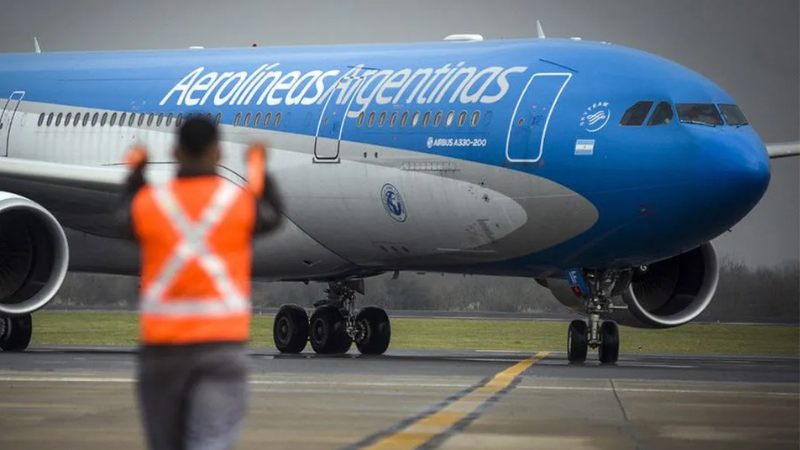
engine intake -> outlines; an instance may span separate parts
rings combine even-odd
[[[709,305],[716,291],[719,278],[719,268],[717,255],[713,243],[707,242],[701,246],[677,256],[651,264],[646,269],[634,268],[627,285],[617,286],[618,292],[615,303],[619,303],[618,297],[627,305],[627,309],[619,309],[603,316],[604,319],[613,320],[622,325],[637,328],[673,328],[687,323],[698,317]],[[585,302],[572,292],[566,280],[560,279],[539,280],[539,283],[549,288],[558,301],[564,305],[580,313],[585,314]]]
[[[54,298],[61,286],[67,273],[69,258],[68,242],[62,227],[51,213],[38,204],[24,197],[5,192],[0,192],[0,313],[11,316],[29,314],[43,307]]]
[[[697,318],[709,305],[717,289],[719,278],[719,268],[717,255],[713,243],[709,242],[690,251],[650,265],[645,270],[635,269],[630,283],[622,294],[623,301],[627,304],[630,317],[620,317],[619,323],[630,326],[649,328],[669,328],[683,325]]]

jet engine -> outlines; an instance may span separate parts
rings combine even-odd
[[[24,197],[5,192],[0,192],[0,315],[17,316],[31,313],[43,307],[54,298],[63,283],[68,269],[69,255],[67,239],[63,229],[54,216],[40,205]]]
[[[624,304],[628,309],[616,309],[609,314],[602,315],[605,320],[614,320],[620,324],[636,328],[671,328],[685,324],[697,318],[709,305],[717,288],[719,277],[718,257],[712,243],[708,242],[700,246],[682,254],[641,267],[631,269],[628,275],[621,278],[613,293],[614,304]],[[586,314],[585,302],[574,294],[566,280],[558,279],[536,280],[544,286],[548,287],[559,302],[580,313]]]

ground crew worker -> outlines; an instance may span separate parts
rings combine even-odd
[[[140,327],[137,394],[149,449],[157,450],[227,449],[236,443],[243,421],[247,394],[245,344],[249,337],[251,310],[249,294],[253,234],[269,232],[279,225],[283,206],[274,181],[265,171],[266,148],[253,145],[248,154],[248,186],[245,190],[215,173],[221,154],[217,128],[213,123],[198,115],[182,124],[174,154],[179,167],[175,178],[159,186],[145,183],[146,150],[138,147],[128,154],[128,164],[132,167],[119,217],[124,226],[124,233],[138,243],[141,252]]]

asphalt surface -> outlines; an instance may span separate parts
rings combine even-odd
[[[584,365],[570,366],[564,353],[391,350],[383,357],[362,357],[354,351],[345,356],[279,355],[272,349],[251,349],[251,394],[246,425],[239,448],[248,449],[480,449],[793,449],[800,449],[800,359],[796,357],[748,357],[622,354],[617,366],[600,366],[592,353]],[[35,347],[24,353],[0,353],[0,448],[51,449],[144,449],[133,389],[136,350],[131,348],[85,347]]]

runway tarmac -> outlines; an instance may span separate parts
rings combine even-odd
[[[362,357],[354,352],[344,356],[280,356],[272,349],[251,350],[251,399],[240,449],[350,449],[518,449],[800,449],[800,360],[796,357],[743,357],[623,354],[616,366],[600,366],[592,354],[584,366],[569,366],[564,353],[469,351],[415,351],[391,350],[383,357]],[[49,449],[144,449],[133,391],[134,348],[78,347],[68,348],[37,347],[20,354],[0,353],[0,448]]]

